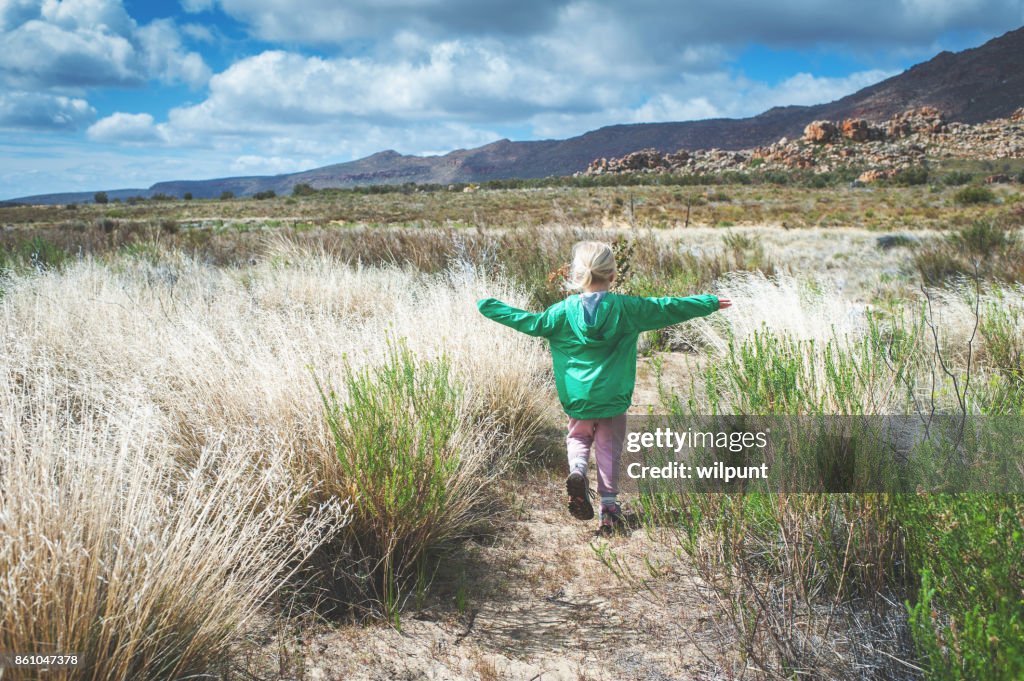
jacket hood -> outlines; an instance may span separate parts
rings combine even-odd
[[[616,342],[621,325],[622,309],[616,294],[607,293],[597,307],[593,324],[587,324],[581,296],[577,294],[566,298],[565,307],[566,318],[573,332],[581,344],[594,347],[599,347],[612,344]]]

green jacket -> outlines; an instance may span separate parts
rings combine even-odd
[[[515,308],[493,298],[478,300],[477,307],[486,317],[524,333],[549,340],[558,395],[563,408],[569,416],[579,419],[607,418],[625,413],[631,403],[635,380],[638,336],[641,332],[660,328],[713,313],[719,308],[718,297],[711,295],[680,297],[645,298],[608,293],[597,307],[593,325],[586,325],[580,295],[572,295],[539,313],[532,313]]]

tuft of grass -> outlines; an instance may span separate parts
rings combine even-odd
[[[0,404],[0,577],[0,650],[41,654],[78,654],[79,660],[68,678],[161,680],[228,672],[231,648],[301,562],[345,523],[345,506],[337,502],[309,509],[311,482],[274,474],[273,466],[238,457],[236,453],[212,444],[189,466],[167,456],[159,420],[143,401],[96,402],[54,376],[28,382],[24,373],[4,367]],[[38,669],[6,668],[4,679],[37,679]]]
[[[453,377],[449,358],[419,359],[402,342],[390,343],[384,361],[371,368],[355,369],[347,365],[343,379],[344,398],[316,381],[340,466],[340,482],[353,500],[353,522],[347,527],[347,540],[354,550],[355,571],[368,596],[379,602],[384,614],[397,625],[400,610],[416,576],[424,572],[423,562],[443,547],[477,529],[486,510],[483,501],[489,479],[497,471],[486,448],[466,438],[463,386]]]

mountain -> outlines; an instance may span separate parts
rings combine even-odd
[[[907,109],[931,105],[945,114],[947,120],[972,123],[1010,116],[1014,110],[1024,105],[1024,28],[1018,28],[975,48],[956,53],[944,52],[902,73],[833,102],[809,106],[776,107],[754,117],[739,119],[713,119],[684,122],[612,125],[570,139],[514,142],[504,139],[471,150],[457,150],[443,156],[417,157],[386,150],[358,160],[285,175],[224,178],[207,180],[162,182],[137,193],[145,196],[159,193],[180,196],[189,191],[197,198],[213,198],[228,190],[243,197],[267,190],[288,194],[296,184],[305,183],[317,188],[380,184],[481,182],[495,179],[544,177],[584,171],[595,158],[620,157],[638,149],[652,148],[666,153],[682,149],[746,149],[771,143],[782,137],[798,137],[810,121],[858,118],[879,122]],[[24,202],[55,203],[92,200],[92,191],[75,194],[45,195],[12,200]]]

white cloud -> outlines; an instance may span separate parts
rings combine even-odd
[[[193,40],[204,43],[212,43],[216,41],[214,33],[209,27],[202,24],[192,23],[188,23],[180,27],[181,32]]]
[[[0,82],[26,89],[75,89],[105,86],[139,86],[151,79],[172,83],[181,82],[194,87],[201,86],[209,76],[209,70],[200,54],[186,50],[173,23],[165,18],[140,27],[127,13],[119,0],[45,0],[29,5],[23,2],[12,2],[0,7],[0,51],[4,56],[0,66]]]
[[[834,101],[868,86],[879,82],[896,74],[896,72],[875,69],[854,73],[844,77],[818,77],[808,73],[798,73],[788,78],[773,88],[757,88],[762,91],[755,94],[755,101],[761,102],[764,107],[791,105],[810,105]]]
[[[95,118],[96,112],[85,99],[50,95],[41,93],[19,92],[0,93],[0,128],[28,129],[33,130],[76,130]]]
[[[0,0],[0,88],[23,93],[35,89],[46,99],[9,104],[11,96],[0,96],[2,120],[36,121],[35,127],[83,127],[96,118],[85,99],[68,98],[90,87],[139,86],[153,80],[206,88],[196,103],[181,104],[167,112],[114,113],[88,127],[89,140],[123,146],[123,154],[147,152],[167,159],[158,178],[280,172],[356,158],[387,148],[419,154],[475,147],[504,136],[502,130],[528,131],[526,136],[565,138],[608,124],[752,116],[776,105],[813,104],[836,99],[892,74],[916,50],[932,51],[943,31],[991,31],[1021,22],[1024,0],[867,0],[859,5],[783,0],[771,4],[739,0],[695,0],[686,4],[653,0],[527,0],[513,5],[502,0],[310,0],[298,6],[283,0],[178,0],[185,11],[199,13],[218,7],[243,22],[258,39],[316,46],[319,57],[279,48],[243,57],[213,76],[202,56],[185,45],[226,41],[215,26],[196,23],[179,26],[164,18],[141,26],[125,12],[122,0]],[[750,45],[802,49],[825,46],[829,52],[873,54],[862,62],[883,67],[834,78],[799,72],[772,86],[735,72],[738,51]],[[172,173],[174,153],[204,159],[201,167]]]
[[[593,99],[594,91],[588,84],[506,54],[496,44],[447,42],[434,45],[422,61],[407,60],[385,63],[362,58],[333,58],[308,57],[283,51],[269,51],[239,61],[210,79],[208,99],[198,104],[174,109],[168,114],[171,127],[178,131],[224,133],[267,130],[283,124],[314,125],[334,117],[352,120],[377,119],[381,122],[442,120],[513,120],[546,109],[576,109]]]
[[[273,156],[269,157],[257,155],[243,155],[236,158],[231,162],[230,167],[232,173],[242,175],[274,175],[300,171],[312,168],[316,163],[314,159]]]
[[[144,143],[159,143],[165,140],[163,129],[159,126],[155,125],[153,116],[147,113],[135,114],[117,112],[98,121],[89,127],[87,131],[88,137],[94,141],[135,144]]]
[[[180,4],[184,11],[188,13],[198,13],[211,10],[214,6],[214,0],[181,0]]]
[[[177,29],[170,20],[161,19],[139,28],[137,34],[146,62],[146,71],[167,82],[181,82],[193,87],[204,85],[210,78],[211,72],[200,55],[195,52],[187,52],[183,49]]]

